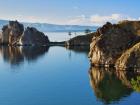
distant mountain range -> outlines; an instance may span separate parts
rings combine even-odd
[[[66,32],[70,31],[74,32],[83,31],[86,29],[90,29],[90,30],[94,31],[99,27],[93,26],[87,26],[73,25],[59,25],[55,24],[41,23],[30,23],[22,22],[22,25],[23,23],[25,27],[29,26],[30,27],[34,27],[38,29],[39,31],[46,32]],[[9,21],[7,20],[0,20],[0,28],[1,30],[3,26],[7,24],[8,24]]]

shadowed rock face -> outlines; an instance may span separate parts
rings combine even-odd
[[[92,41],[92,38],[94,34],[92,33],[89,34],[80,36],[77,36],[73,38],[66,42],[66,45],[69,46],[89,46]]]
[[[119,71],[112,68],[100,68],[92,67],[89,72],[90,80],[91,85],[97,98],[103,101],[103,103],[108,104],[112,103],[112,102],[121,100],[123,98],[128,96],[134,91],[140,91],[140,74],[136,72],[132,71]]]
[[[19,44],[22,45],[37,45],[41,46],[44,45],[48,45],[49,44],[49,40],[47,36],[44,35],[44,33],[40,32],[35,28],[31,27],[27,27],[27,28],[21,37]]]
[[[4,26],[3,25],[2,32],[2,44],[16,45],[18,42],[20,38],[23,33],[24,29],[24,26],[17,21],[9,21],[9,24]]]
[[[138,21],[124,21],[117,24],[112,25],[111,23],[107,23],[102,27],[98,29],[94,36],[92,40],[92,42],[90,46],[90,51],[89,56],[92,64],[97,65],[115,65],[116,61],[126,50],[130,48],[134,45],[140,41],[140,22]]]

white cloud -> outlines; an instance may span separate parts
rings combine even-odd
[[[115,13],[114,13],[110,15],[103,15],[97,14],[88,16],[83,14],[79,16],[71,17],[70,16],[64,19],[48,19],[44,17],[34,16],[30,16],[18,15],[14,16],[6,15],[0,15],[0,19],[16,20],[23,22],[33,22],[48,23],[63,24],[78,25],[91,25],[100,26],[104,24],[108,21],[112,23],[117,23],[118,21],[125,20],[140,20],[140,17],[136,18],[131,17],[127,15]],[[76,6],[75,9],[77,8]]]
[[[111,15],[105,16],[97,15],[93,15],[90,17],[90,21],[94,24],[99,25],[105,24],[107,21],[112,22],[114,23],[124,19],[128,19],[126,18],[128,17],[120,14],[113,14]]]
[[[2,15],[2,17],[0,14],[0,19],[2,19],[6,20],[4,19],[9,20],[17,20],[23,22],[34,22],[32,23],[37,22],[43,23],[48,21],[48,19],[46,18],[34,16],[28,16],[20,15],[21,14],[13,16],[6,15]]]
[[[100,26],[106,23],[106,22],[117,23],[118,21],[127,20],[140,20],[140,16],[139,18],[133,18],[127,15],[120,14],[114,13],[115,14],[107,15],[103,15],[95,14],[97,15],[92,15],[88,17],[84,15],[79,16],[72,18],[68,20],[67,24],[71,24],[84,25],[91,25]]]
[[[80,24],[81,23],[82,24],[86,22],[87,20],[85,15],[80,15],[82,16],[73,17],[75,18],[69,19],[70,20],[66,23],[69,24]]]
[[[110,15],[105,16],[99,15],[92,15],[90,19],[90,22],[91,20],[92,24],[97,25],[102,25],[106,23],[106,22],[117,23],[118,21],[127,20],[140,20],[140,16],[139,18],[133,18],[127,15],[119,14],[112,14]]]

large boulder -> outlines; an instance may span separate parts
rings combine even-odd
[[[24,32],[20,39],[19,44],[22,45],[35,45],[44,46],[49,44],[49,40],[47,36],[45,36],[45,34],[39,31],[35,28],[31,27],[27,27]]]
[[[16,45],[18,42],[20,38],[24,31],[24,26],[17,21],[9,21],[9,24],[4,26],[3,25],[2,32],[2,39],[1,37],[2,41],[1,43],[3,44],[12,45]]]
[[[116,61],[126,50],[130,48],[134,45],[140,41],[140,21],[122,21],[124,22],[120,22],[117,24],[112,24],[108,22],[102,27],[98,29],[94,36],[92,40],[92,42],[90,46],[90,50],[89,57],[91,61],[92,64],[97,66],[101,65],[108,66],[114,66],[114,65]]]

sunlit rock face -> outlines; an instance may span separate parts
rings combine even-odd
[[[39,31],[35,28],[31,27],[27,27],[24,32],[22,36],[21,37],[20,41],[19,42],[20,45],[37,45],[41,46],[45,45],[49,45],[49,41],[48,37],[44,35],[45,34]]]
[[[97,66],[100,65],[115,65],[116,61],[126,50],[130,48],[134,45],[140,41],[140,21],[124,21],[117,24],[106,23],[103,27],[99,28],[95,34],[92,40],[92,42],[90,46],[90,50],[89,57],[92,64]]]
[[[45,34],[39,31],[35,28],[31,27],[27,27],[24,32],[24,26],[20,23],[17,21],[9,21],[9,24],[4,26],[3,26],[2,30],[2,34],[0,34],[0,43],[6,45],[14,46],[21,45],[38,45],[40,46],[49,45],[49,41],[48,37],[44,35]]]
[[[131,70],[131,72],[125,71],[120,71],[116,70],[113,68],[101,68],[93,67],[89,70],[90,82],[96,96],[98,99],[103,101],[103,103],[108,104],[112,103],[112,102],[121,100],[121,99],[130,95],[133,91],[137,91],[140,92],[140,73],[136,72],[135,72]]]
[[[122,55],[117,61],[116,64],[116,68],[120,69],[124,69],[122,70],[132,68],[140,69],[140,43],[137,43],[137,44],[133,46],[133,47],[129,49],[124,53]]]
[[[3,25],[2,32],[2,44],[12,45],[16,45],[18,42],[20,38],[23,33],[24,29],[24,26],[17,21],[9,21],[9,24],[4,26]]]

